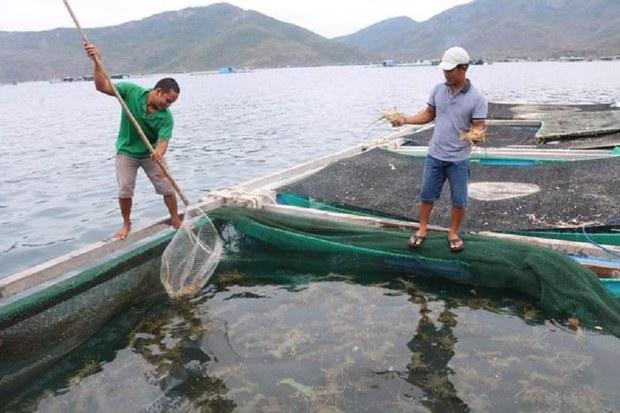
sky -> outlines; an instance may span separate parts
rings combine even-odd
[[[400,16],[407,16],[417,21],[423,21],[449,8],[462,4],[468,3],[473,0],[268,0],[230,0],[229,3],[245,9],[251,9],[282,21],[295,24],[328,38],[349,34],[385,19]],[[68,0],[82,27],[86,28],[108,26],[141,19],[165,11],[179,10],[188,7],[205,6],[219,1],[201,0]],[[62,27],[73,27],[73,23],[70,19],[62,0],[0,0],[0,31],[39,31]]]

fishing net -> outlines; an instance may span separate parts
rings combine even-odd
[[[184,221],[164,251],[161,262],[160,279],[168,295],[174,298],[184,298],[193,296],[204,287],[215,270],[222,254],[222,243],[217,230],[207,215],[199,207],[186,212]]]
[[[163,254],[160,275],[162,284],[170,297],[177,298],[187,298],[195,294],[204,287],[215,270],[222,255],[223,245],[219,233],[211,220],[200,207],[195,207],[186,213],[186,218]],[[274,195],[269,191],[246,192],[228,189],[218,191],[213,191],[209,194],[212,199],[217,198],[225,205],[235,205],[239,207],[248,207],[256,209],[267,203],[275,203]],[[192,221],[191,216],[198,217]]]
[[[405,272],[419,276],[441,277],[451,281],[476,287],[493,288],[522,293],[532,297],[549,315],[577,318],[583,326],[599,326],[620,337],[620,301],[605,289],[594,273],[584,268],[568,257],[552,250],[500,239],[471,234],[462,234],[467,248],[457,255],[449,251],[445,233],[434,232],[429,235],[420,249],[413,252],[406,244],[411,230],[362,225],[317,215],[309,216],[293,212],[277,212],[273,210],[253,210],[242,208],[222,208],[211,214],[216,219],[222,219],[232,223],[238,232],[250,238],[271,246],[275,253],[297,252],[319,254],[324,261],[334,261],[334,256],[359,257],[360,261],[375,262],[374,267],[393,272]]]

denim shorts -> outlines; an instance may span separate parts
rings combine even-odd
[[[425,161],[420,197],[421,201],[434,202],[440,198],[441,193],[444,182],[448,180],[450,187],[451,199],[452,205],[458,207],[467,205],[468,197],[469,163],[469,159],[462,161],[453,162],[440,160],[428,155]]]
[[[118,195],[119,198],[133,198],[137,172],[140,167],[143,168],[146,174],[153,185],[157,194],[164,195],[172,195],[175,193],[172,185],[168,179],[163,173],[157,163],[150,158],[139,159],[130,157],[123,154],[117,154],[116,159],[116,171],[119,190]]]

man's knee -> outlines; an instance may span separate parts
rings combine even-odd
[[[134,190],[136,181],[137,170],[139,165],[136,161],[122,154],[118,154],[116,157],[116,170],[118,186],[118,198],[132,198],[134,194]]]
[[[120,199],[129,199],[133,198],[134,192],[134,188],[130,186],[122,185],[119,186],[118,197]]]

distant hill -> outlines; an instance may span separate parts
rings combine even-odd
[[[97,44],[102,52],[104,63],[110,72],[121,73],[147,73],[208,70],[222,66],[253,67],[295,66],[361,63],[368,62],[371,57],[357,49],[325,38],[300,27],[279,21],[254,11],[246,10],[224,3],[158,14],[142,20],[129,22],[117,26],[85,30],[92,43]],[[0,82],[49,79],[90,74],[93,66],[83,52],[80,40],[74,28],[67,28],[38,32],[0,32]]]
[[[386,57],[400,52],[401,49],[408,47],[407,39],[414,35],[416,29],[419,24],[411,18],[402,16],[389,19],[380,22],[363,29],[350,35],[334,38],[334,40],[353,46],[372,54]]]
[[[330,40],[297,26],[285,23],[251,10],[246,10],[224,3],[158,14],[144,19],[110,27],[85,30],[90,39],[100,47],[107,68],[114,73],[147,73],[209,70],[223,66],[250,67],[272,67],[367,63],[384,59],[409,60],[439,58],[446,48],[457,44],[466,48],[472,56],[495,60],[507,58],[545,58],[565,56],[594,57],[620,55],[620,0],[475,0],[470,3],[452,8],[424,22],[417,22],[407,17],[397,17],[380,22],[350,35]],[[72,27],[39,32],[0,32],[0,83],[17,81],[49,79],[90,74],[93,67],[81,48],[79,36]]]
[[[409,25],[406,29],[404,23],[390,27],[390,20],[380,23],[383,27],[371,26],[358,32],[336,39],[344,44],[353,45],[369,53],[378,54],[383,58],[402,59],[439,58],[445,49],[457,44],[466,48],[471,55],[495,59],[515,57],[547,58],[573,55],[587,57],[596,57],[608,55],[620,55],[620,0],[511,0],[507,1],[487,0],[476,0],[470,3],[452,8],[426,21]]]

